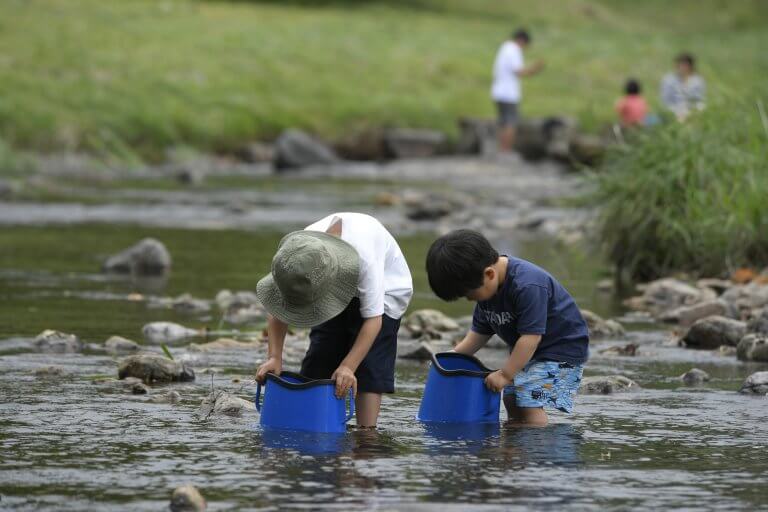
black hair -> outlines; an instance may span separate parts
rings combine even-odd
[[[465,296],[471,291],[480,287],[484,281],[484,270],[498,261],[499,255],[486,238],[478,232],[466,229],[460,229],[449,233],[439,238],[433,242],[427,254],[426,265],[429,283],[434,293],[440,298],[447,301],[452,301]]]
[[[678,55],[675,60],[678,63],[684,63],[688,64],[692,71],[695,69],[695,57],[689,53],[685,52]]]
[[[628,95],[637,95],[641,93],[641,87],[640,82],[635,79],[631,78],[626,81],[625,87],[625,93]]]
[[[517,28],[512,34],[512,40],[521,40],[527,44],[531,44],[531,37],[528,31],[524,28]]]

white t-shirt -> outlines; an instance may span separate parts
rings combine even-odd
[[[412,278],[406,261],[395,239],[377,219],[366,214],[342,212],[329,215],[304,229],[312,231],[327,231],[334,216],[342,219],[341,239],[347,242],[357,250],[360,258],[360,272],[358,284],[358,296],[360,300],[360,313],[363,318],[369,318],[385,314],[394,320],[402,317],[407,308],[413,293]]]
[[[513,41],[507,41],[502,44],[497,53],[494,64],[493,73],[493,82],[491,90],[491,96],[495,101],[512,103],[516,103],[520,102],[522,96],[521,91],[520,79],[516,73],[524,68],[523,52],[519,45]]]

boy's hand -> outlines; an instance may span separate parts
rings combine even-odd
[[[512,380],[507,378],[501,370],[496,370],[498,371],[493,372],[486,377],[485,382],[487,388],[494,392],[500,392],[508,385],[512,383]]]
[[[357,393],[357,379],[352,370],[348,366],[340,365],[332,375],[331,379],[336,381],[336,386],[335,393],[337,398],[344,398],[349,390],[349,389],[353,389],[353,396],[356,397]]]
[[[273,373],[279,376],[281,372],[282,368],[282,361],[275,357],[269,357],[266,362],[260,365],[256,373],[256,381],[263,384],[266,378],[267,373]]]

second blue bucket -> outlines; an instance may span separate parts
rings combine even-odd
[[[255,399],[255,404],[260,413],[260,425],[266,429],[278,429],[333,433],[341,433],[346,431],[346,424],[355,414],[354,398],[350,389],[349,399],[349,412],[347,412],[347,400],[335,397],[335,382],[330,379],[311,379],[296,373],[285,371],[279,375],[267,374],[264,389],[263,405],[260,399],[262,386],[258,383]]]
[[[426,384],[417,419],[427,422],[499,422],[499,415],[501,394],[490,391],[485,385],[485,377],[494,370],[485,367],[476,357],[452,352],[445,352],[432,355],[432,363],[427,378]]]

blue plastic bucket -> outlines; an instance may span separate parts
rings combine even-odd
[[[476,357],[452,352],[444,352],[432,355],[432,363],[427,378],[426,384],[417,419],[427,422],[498,422],[501,394],[492,392],[485,386],[484,378],[494,370],[485,367]]]
[[[346,431],[346,424],[355,414],[354,398],[350,389],[349,402],[349,412],[347,413],[347,400],[336,398],[335,393],[335,382],[329,379],[314,380],[292,372],[284,371],[281,375],[267,374],[264,389],[264,401],[261,405],[261,384],[257,384],[257,388],[254,402],[260,414],[260,424],[265,429],[277,429],[316,432],[330,432],[341,433]]]

